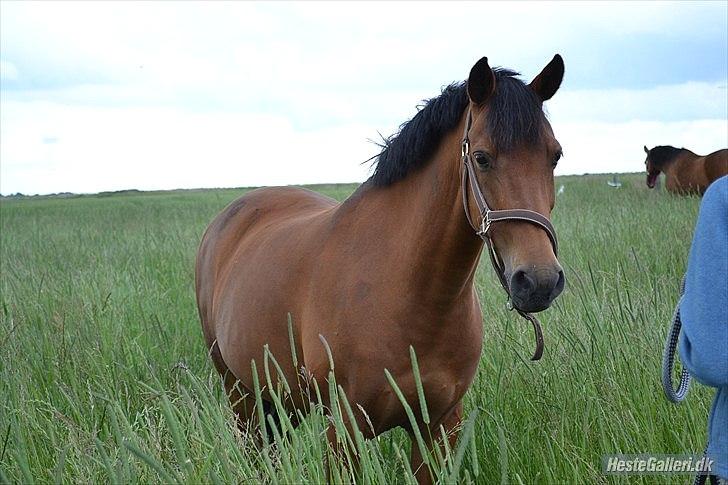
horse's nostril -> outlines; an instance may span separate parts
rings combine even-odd
[[[549,307],[550,303],[562,292],[565,284],[565,279],[564,274],[560,267],[554,268],[537,268],[532,270],[527,266],[521,266],[522,269],[518,269],[513,272],[510,279],[510,290],[513,303],[518,308],[525,311],[534,312],[541,311]]]
[[[511,288],[512,292],[522,295],[530,295],[534,291],[536,287],[536,283],[534,279],[523,270],[518,270],[513,273],[511,280]]]
[[[550,297],[551,300],[555,299],[563,290],[565,285],[565,278],[563,270],[558,271],[558,279],[556,283],[551,292]]]

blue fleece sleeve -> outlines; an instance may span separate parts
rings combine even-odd
[[[680,337],[680,358],[683,364],[695,378],[707,385],[714,387],[728,387],[728,176],[724,176],[712,183],[704,195],[700,208],[698,219],[689,256],[684,295],[680,307],[683,328]]]

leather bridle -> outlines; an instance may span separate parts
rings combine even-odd
[[[470,154],[470,146],[468,134],[472,124],[472,112],[468,110],[462,141],[462,183],[463,203],[466,216],[469,223],[477,235],[483,239],[487,247],[491,262],[501,284],[508,296],[508,308],[516,310],[522,317],[530,322],[534,329],[536,341],[536,348],[531,360],[539,360],[543,353],[544,342],[540,323],[536,317],[513,306],[510,289],[505,277],[505,269],[501,259],[498,255],[490,233],[491,225],[496,222],[513,221],[528,222],[541,228],[546,232],[551,242],[554,253],[557,257],[558,244],[555,230],[549,219],[537,212],[525,209],[492,210],[488,205],[484,196],[478,184]],[[468,194],[469,187],[478,210],[480,219],[478,226],[473,222],[469,209]]]

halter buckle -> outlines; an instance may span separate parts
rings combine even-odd
[[[467,138],[462,141],[461,148],[461,155],[463,159],[467,158],[469,154],[469,141]]]
[[[481,223],[480,230],[478,234],[481,238],[486,237],[489,230],[492,222],[490,218],[490,210],[486,210],[486,211],[482,218]]]

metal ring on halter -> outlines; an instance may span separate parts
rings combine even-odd
[[[461,154],[462,158],[466,158],[468,156],[469,152],[469,142],[467,139],[462,142],[461,147]]]
[[[490,210],[487,210],[482,218],[480,228],[480,232],[477,233],[481,238],[486,237],[490,228],[492,222],[490,218]]]

